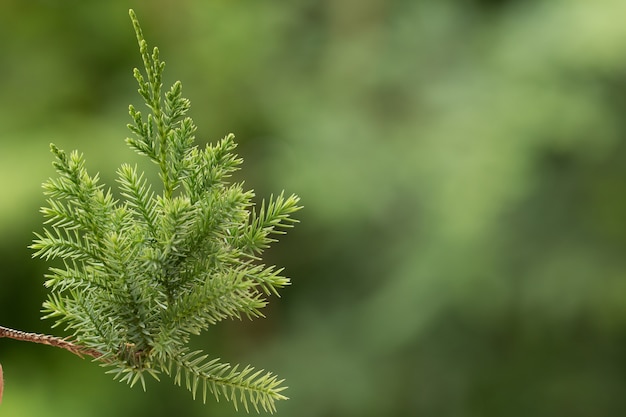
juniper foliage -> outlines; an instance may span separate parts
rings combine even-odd
[[[235,153],[236,144],[232,134],[202,149],[194,145],[195,123],[186,115],[191,104],[182,94],[181,82],[175,82],[167,92],[162,91],[163,62],[156,47],[150,52],[135,14],[131,9],[130,15],[137,38],[145,71],[134,70],[140,94],[149,110],[147,116],[131,105],[128,109],[133,122],[128,125],[134,135],[126,140],[130,147],[157,164],[162,185],[154,188],[136,166],[122,165],[117,172],[121,199],[117,199],[99,180],[98,175],[88,175],[82,155],[75,151],[68,154],[51,144],[58,178],[49,179],[44,185],[48,207],[41,208],[47,224],[31,245],[37,256],[47,259],[62,259],[62,267],[51,267],[45,283],[51,292],[43,307],[45,318],[52,318],[72,333],[72,342],[94,355],[116,378],[133,385],[139,382],[145,387],[145,376],[149,374],[158,380],[161,374],[170,375],[179,386],[183,384],[196,396],[201,390],[203,401],[211,394],[217,399],[225,397],[236,405],[273,412],[277,400],[285,399],[283,381],[270,372],[229,364],[188,347],[189,338],[226,318],[261,317],[268,296],[289,284],[281,269],[263,264],[260,257],[268,245],[296,221],[290,216],[299,209],[297,196],[281,194],[263,202],[257,210],[252,201],[255,193],[244,190],[243,183],[230,183],[229,178],[243,162]]]

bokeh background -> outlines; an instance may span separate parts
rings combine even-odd
[[[241,176],[260,198],[284,189],[302,196],[301,223],[267,253],[268,261],[285,267],[294,284],[270,303],[265,320],[223,322],[193,341],[213,356],[270,369],[288,380],[290,401],[278,403],[278,415],[303,417],[462,416],[617,416],[626,412],[626,4],[623,0],[309,0],[280,1],[168,0],[107,1],[1,0],[0,11],[0,324],[18,329],[63,335],[40,317],[46,263],[32,259],[27,246],[41,225],[42,182],[54,174],[47,144],[84,152],[90,170],[114,187],[114,172],[122,162],[139,160],[125,145],[128,103],[141,104],[131,70],[141,64],[127,10],[134,7],[150,45],[158,45],[166,65],[166,84],[181,79],[202,142],[214,141],[233,131],[245,162]],[[0,338],[0,358],[7,382],[0,415],[10,417],[239,416],[227,402],[202,404],[167,379],[149,384],[147,392],[115,382],[96,365],[57,349]]]

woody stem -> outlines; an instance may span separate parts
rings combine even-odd
[[[67,350],[80,357],[86,355],[98,359],[103,355],[99,351],[77,345],[71,341],[54,336],[25,332],[8,328],[0,325],[0,338],[8,338],[23,341],[48,345],[61,348]]]

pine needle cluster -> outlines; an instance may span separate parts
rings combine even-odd
[[[75,151],[68,154],[51,144],[57,176],[44,184],[48,207],[41,208],[47,225],[31,244],[36,256],[46,259],[61,258],[63,267],[51,267],[45,285],[52,291],[44,305],[45,317],[54,319],[72,333],[72,342],[90,352],[119,379],[133,385],[139,382],[145,387],[145,376],[149,374],[158,380],[161,374],[170,375],[176,384],[186,386],[194,395],[225,397],[237,406],[275,412],[275,401],[285,399],[283,382],[274,374],[247,366],[231,365],[188,347],[190,337],[227,318],[260,317],[269,296],[289,284],[281,269],[263,264],[260,257],[269,244],[296,221],[290,216],[299,209],[297,196],[281,194],[263,202],[257,210],[252,201],[255,194],[229,179],[243,161],[234,153],[236,146],[232,133],[213,145],[200,148],[194,144],[195,124],[187,114],[191,103],[182,96],[181,82],[175,82],[167,92],[161,92],[164,66],[157,47],[150,52],[135,14],[131,9],[130,14],[136,34],[145,71],[133,70],[140,94],[149,110],[147,117],[133,106],[129,107],[133,137],[126,140],[129,147],[157,164],[161,184],[154,188],[136,166],[122,165],[118,171],[119,199],[95,177],[88,174],[83,156]]]

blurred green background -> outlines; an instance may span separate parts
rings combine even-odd
[[[284,189],[302,196],[301,223],[267,253],[268,261],[285,267],[294,284],[270,303],[265,320],[220,323],[194,342],[214,356],[270,369],[288,380],[290,401],[278,403],[278,415],[303,417],[462,416],[617,416],[626,410],[626,29],[624,0],[294,0],[289,2],[249,0],[111,1],[1,0],[0,15],[0,324],[24,330],[61,334],[40,318],[46,263],[31,258],[32,231],[41,230],[42,182],[54,174],[47,144],[84,151],[90,171],[114,186],[114,172],[122,162],[138,160],[125,144],[128,103],[141,104],[131,69],[141,64],[127,10],[134,7],[150,45],[158,45],[166,65],[166,84],[181,79],[201,141],[214,141],[233,131],[245,161],[242,176],[260,198]],[[115,382],[96,365],[58,349],[0,339],[0,358],[7,382],[0,415],[9,417],[210,416],[239,416],[227,402],[202,404],[167,379],[149,384],[147,392]]]

